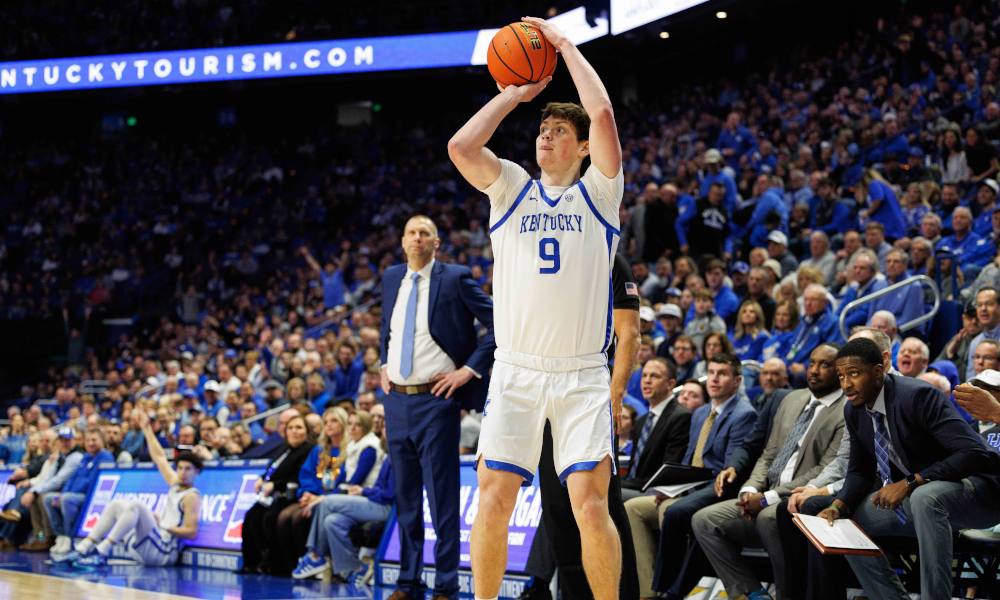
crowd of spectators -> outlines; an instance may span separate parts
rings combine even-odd
[[[51,495],[66,489],[40,456],[58,456],[61,474],[78,445],[92,456],[106,451],[118,461],[149,460],[137,413],[146,413],[164,448],[192,448],[201,458],[270,457],[292,445],[302,465],[344,452],[351,464],[291,501],[247,517],[253,543],[244,550],[248,566],[288,574],[308,548],[305,562],[339,554],[301,514],[325,490],[386,489],[380,378],[378,276],[399,260],[400,223],[415,213],[429,214],[443,234],[437,260],[468,265],[486,293],[492,292],[488,201],[459,180],[444,151],[453,127],[446,119],[432,125],[326,130],[276,144],[233,136],[106,141],[109,147],[4,149],[3,200],[16,208],[0,216],[0,318],[64,318],[69,338],[68,366],[27,387],[8,409],[9,427],[0,432],[0,459],[22,467],[22,494],[43,497],[30,514],[36,550],[54,545],[72,516],[73,495],[55,506]],[[868,326],[888,337],[893,368],[950,389],[997,364],[1000,333],[998,171],[1000,46],[996,42],[997,2],[886,21],[794,66],[749,77],[743,86],[679,87],[668,99],[620,108],[626,186],[619,251],[629,258],[642,295],[640,359],[626,398],[628,424],[651,410],[641,384],[645,365],[656,365],[684,386],[681,396],[693,411],[709,400],[697,378],[710,373],[715,355],[764,363],[759,382],[747,381],[742,389],[757,410],[786,379],[802,389],[815,350],[843,339],[837,320],[850,302],[919,274],[938,279],[944,298],[967,302],[963,327],[932,361],[927,324],[901,332],[899,326],[926,313],[930,298],[917,282],[847,314],[846,327]],[[83,341],[95,318],[141,313],[161,315],[147,333],[123,334],[116,344],[89,347]],[[530,172],[531,125],[511,123],[491,146],[501,156],[521,157]],[[297,531],[280,561],[263,553],[277,521]],[[473,412],[463,420],[462,452],[474,452],[478,422]],[[281,406],[286,410],[248,424],[241,421]],[[295,421],[294,445],[286,427]]]

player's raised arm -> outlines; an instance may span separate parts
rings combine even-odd
[[[544,89],[551,79],[549,77],[537,83],[519,86],[509,85],[475,114],[451,139],[448,144],[449,156],[465,179],[477,189],[482,190],[488,187],[499,178],[501,171],[501,163],[494,153],[485,146],[501,122],[519,103],[530,101]]]
[[[589,140],[590,157],[594,166],[607,178],[611,179],[617,176],[622,167],[622,153],[610,98],[599,76],[573,43],[555,26],[543,19],[525,16],[523,20],[538,28],[546,38],[561,53],[580,96],[581,103],[591,120]]]
[[[138,416],[138,422],[145,437],[151,459],[156,465],[161,475],[169,486],[171,486],[179,482],[179,477],[170,465],[165,453],[156,436],[149,424],[149,418],[144,409],[140,407],[137,412]]]

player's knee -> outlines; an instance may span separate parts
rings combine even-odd
[[[573,503],[573,512],[581,531],[590,530],[599,530],[605,527],[606,521],[610,520],[606,499],[597,494],[590,494]]]
[[[141,501],[137,499],[132,499],[129,503],[127,507],[129,511],[135,512],[139,512],[141,509],[145,507],[145,504]]]
[[[517,488],[513,487],[513,493],[511,493],[511,477],[506,476],[518,477],[509,473],[504,473],[498,477],[495,471],[492,475],[480,479],[480,493],[479,512],[485,518],[507,521],[515,508],[517,493]]]

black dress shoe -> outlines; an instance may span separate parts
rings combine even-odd
[[[234,572],[235,574],[246,575],[256,575],[261,574],[259,570],[255,567],[251,567],[243,566],[242,568]]]

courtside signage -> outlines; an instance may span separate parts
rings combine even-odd
[[[242,546],[242,527],[245,514],[256,501],[254,482],[264,471],[269,461],[210,461],[194,483],[203,497],[198,537],[186,544],[195,547],[239,551]],[[109,503],[114,500],[132,501],[139,500],[155,512],[161,510],[169,488],[151,462],[129,468],[102,468],[82,510],[76,533],[77,537],[85,537],[93,528]]]

